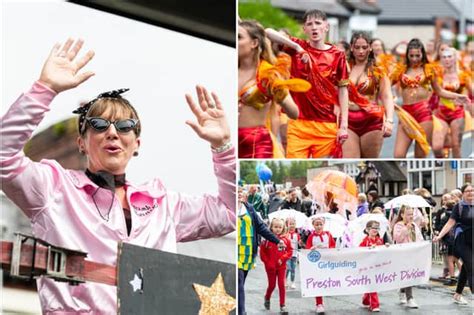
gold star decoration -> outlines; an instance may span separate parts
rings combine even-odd
[[[199,315],[227,315],[236,307],[236,303],[235,299],[231,296],[227,294],[225,290],[223,278],[220,272],[210,288],[199,284],[193,283],[193,287],[197,294],[201,302],[201,307],[199,311]]]

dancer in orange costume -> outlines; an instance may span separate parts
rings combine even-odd
[[[439,119],[441,126],[440,130],[434,130],[433,137],[433,150],[436,157],[440,158],[444,157],[443,151],[444,143],[449,131],[453,158],[461,158],[461,142],[464,129],[465,115],[464,105],[448,100],[441,98],[439,100],[438,106],[435,110],[435,116]],[[442,68],[442,77],[439,78],[439,83],[444,89],[461,94],[465,94],[472,93],[472,81],[468,73],[458,70],[456,59],[456,50],[450,47],[443,50],[441,54],[440,60]]]
[[[343,157],[348,158],[375,158],[379,157],[383,141],[383,137],[389,137],[392,133],[394,108],[393,99],[391,91],[390,82],[383,68],[376,65],[374,55],[370,46],[370,38],[367,32],[355,32],[351,39],[351,50],[349,61],[351,71],[349,77],[351,81],[349,85],[349,137],[343,146]],[[376,103],[380,99],[384,107]],[[385,107],[385,120],[384,117],[384,109]]]
[[[386,73],[390,73],[396,63],[396,58],[391,54],[386,52],[385,46],[382,40],[378,38],[373,38],[370,43],[370,46],[375,57],[377,66],[382,67],[383,67]]]
[[[409,113],[420,125],[423,129],[427,142],[431,143],[433,127],[433,120],[431,110],[428,104],[433,89],[440,96],[449,99],[453,99],[464,103],[468,101],[467,96],[447,91],[440,87],[437,80],[437,73],[436,67],[428,63],[424,47],[419,39],[412,39],[408,44],[406,52],[406,60],[405,64],[398,64],[395,68],[391,75],[392,82],[399,82],[401,89],[401,95],[403,103],[402,109]],[[397,130],[394,158],[405,158],[412,140],[402,124]],[[429,152],[421,147],[418,141],[415,146],[415,158],[423,158],[427,156]]]
[[[307,80],[311,83],[311,89],[303,94],[291,93],[300,111],[298,120],[294,121],[290,120],[288,124],[287,147],[287,157],[292,158],[342,157],[342,143],[347,139],[348,97],[347,86],[349,82],[345,57],[343,52],[333,45],[327,44],[324,41],[329,28],[326,14],[319,10],[309,10],[303,16],[303,29],[309,40],[307,41],[292,37],[288,39],[273,29],[266,29],[267,36],[273,41],[284,45],[292,57],[291,74],[295,77]]]
[[[239,26],[238,40],[239,44],[239,148],[239,158],[273,158],[275,146],[270,132],[265,126],[267,115],[273,102],[280,104],[290,118],[298,118],[298,108],[288,93],[288,89],[301,90],[307,90],[311,86],[303,80],[289,80],[289,58],[277,58],[273,55],[269,42],[261,25],[254,21],[240,21]]]

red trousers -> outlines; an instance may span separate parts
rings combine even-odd
[[[277,277],[278,279],[278,285],[280,302],[280,306],[284,306],[285,304],[286,289],[285,289],[286,267],[286,265],[284,268],[272,269],[266,269],[267,276],[268,280],[268,287],[265,296],[265,300],[270,300],[272,294],[275,288]]]
[[[372,309],[379,308],[380,306],[379,302],[378,295],[376,292],[372,292],[370,293],[366,293],[363,295],[363,299],[362,302],[364,305],[368,305],[370,309]]]

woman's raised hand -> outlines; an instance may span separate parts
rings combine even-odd
[[[39,81],[52,89],[58,93],[76,87],[94,75],[94,72],[89,71],[78,73],[93,57],[94,53],[92,50],[88,51],[85,55],[80,58],[76,58],[83,44],[83,40],[79,38],[76,42],[70,37],[61,47],[60,43],[55,44],[42,69]]]
[[[230,141],[230,130],[220,101],[215,93],[212,93],[212,98],[204,87],[200,86],[196,86],[196,92],[198,99],[199,105],[196,105],[192,97],[188,94],[186,94],[186,100],[191,110],[197,118],[197,122],[195,121],[187,120],[186,123],[193,128],[199,137],[209,142],[213,148],[219,148],[226,144]]]

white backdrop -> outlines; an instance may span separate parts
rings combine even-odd
[[[160,177],[169,189],[193,194],[217,191],[217,186],[212,174],[211,154],[208,145],[197,137],[184,121],[193,117],[184,98],[184,93],[194,93],[195,84],[201,84],[218,94],[222,101],[229,118],[231,128],[235,132],[236,116],[236,50],[232,48],[165,29],[62,1],[3,1],[2,20],[2,105],[0,114],[4,114],[12,102],[38,78],[43,63],[55,42],[62,42],[70,36],[75,38],[80,37],[85,40],[84,52],[91,48],[97,53],[87,68],[97,74],[78,88],[60,94],[53,102],[52,109],[40,125],[37,132],[56,122],[72,116],[71,111],[77,107],[80,101],[92,99],[101,92],[124,87],[132,89],[124,95],[136,108],[142,120],[143,132],[139,157],[132,159],[127,170],[127,177],[136,183],[142,183],[154,177]],[[237,135],[233,132],[234,144]]]

